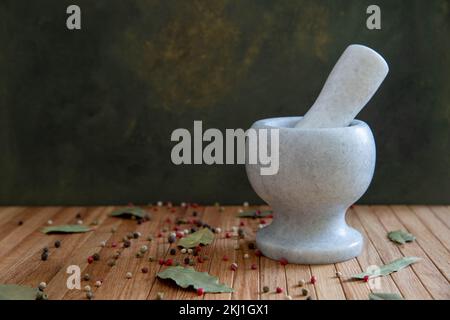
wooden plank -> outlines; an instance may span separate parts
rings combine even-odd
[[[422,249],[415,241],[404,245],[399,245],[397,246],[404,256],[414,256],[422,258],[422,261],[412,265],[412,268],[422,283],[427,289],[434,299],[450,299],[450,288],[445,277],[438,270]],[[401,230],[408,230],[397,218],[389,207],[385,206],[374,206],[373,209],[381,222],[388,231]],[[399,210],[407,210],[409,215],[413,215],[413,213],[405,206],[399,207]]]
[[[429,206],[430,210],[436,214],[441,221],[443,221],[446,226],[450,228],[450,210],[449,206]]]
[[[448,280],[450,280],[450,255],[447,249],[442,244],[420,221],[408,207],[404,206],[391,206],[393,211],[405,227],[413,234],[417,237],[416,241],[427,253],[429,257],[446,278]]]
[[[231,287],[233,287],[234,278],[235,272],[230,269],[230,265],[236,260],[236,242],[234,238],[225,238],[226,232],[230,232],[235,222],[234,219],[234,214],[236,211],[236,207],[226,207],[222,214],[221,224],[222,232],[216,241],[214,253],[213,253],[211,258],[212,260],[210,266],[209,273],[219,278],[219,281]],[[203,298],[207,300],[230,300],[232,293],[207,293]],[[229,257],[229,261],[223,261],[224,254]]]
[[[339,278],[336,277],[336,267],[332,264],[330,265],[311,265],[311,271],[312,275],[316,277],[318,281],[314,284],[316,291],[318,301],[319,300],[345,300],[346,298]]]
[[[344,291],[346,299],[351,300],[366,300],[368,297],[371,291],[367,283],[359,281],[354,281],[340,276],[340,281]],[[347,261],[335,264],[336,270],[342,273],[342,275],[350,275],[360,273],[363,271],[361,267],[356,258]]]
[[[255,255],[255,250],[249,249],[249,244],[254,242],[260,219],[236,218],[236,216],[240,207],[236,207],[234,212],[232,212],[234,217],[235,225],[239,226],[245,230],[245,239],[236,239],[239,250],[236,251],[236,261],[238,265],[238,269],[235,273],[234,284],[234,292],[232,295],[232,300],[259,300],[261,295],[260,280],[260,258]],[[257,269],[253,270],[251,265],[255,265]],[[248,258],[244,258],[244,255],[248,255]]]
[[[380,255],[384,264],[403,257],[403,256],[398,247],[387,239],[387,232],[375,214],[369,207],[359,206],[355,206],[354,210],[357,214],[366,232]],[[392,276],[397,286],[400,290],[403,296],[407,299],[431,299],[430,295],[417,276],[410,267],[400,271],[402,272],[393,273]]]
[[[160,207],[158,211],[152,213],[152,220],[138,225],[136,221],[128,220],[123,221],[117,233],[123,238],[129,233],[138,232],[142,233],[140,238],[131,240],[131,246],[128,248],[123,248],[115,266],[109,269],[109,271],[104,277],[104,283],[95,293],[97,299],[145,299],[150,290],[155,273],[155,269],[157,262],[148,262],[148,257],[158,251],[159,246],[164,246],[165,241],[164,237],[158,238],[157,234],[162,226],[164,221],[170,214],[170,210]],[[142,258],[137,258],[136,255],[142,245],[149,245],[149,250]],[[146,274],[141,272],[142,266],[147,266],[150,271]],[[153,235],[154,239],[151,243],[147,240],[149,234]],[[128,279],[125,274],[132,272],[132,278]]]
[[[448,250],[450,250],[450,229],[435,215],[433,211],[431,211],[429,207],[425,206],[409,206],[409,209],[413,211],[418,217],[421,221],[438,239],[446,248]]]
[[[363,271],[367,271],[370,267],[375,266],[379,266],[383,264],[383,262],[379,254],[373,244],[371,240],[368,236],[359,219],[357,215],[354,211],[354,209],[349,209],[349,213],[347,215],[347,220],[348,224],[359,231],[362,235],[364,239],[364,247],[362,253],[356,258]],[[395,293],[402,295],[391,276],[377,278],[376,282],[368,282],[367,285],[372,292]],[[344,276],[342,282],[356,282],[353,279],[349,278],[352,275],[342,272]],[[370,288],[372,284],[374,288]],[[356,281],[360,283],[362,281]]]
[[[106,261],[111,254],[108,254],[108,251],[113,252],[114,248],[111,249],[111,245],[114,234],[111,230],[120,226],[122,220],[116,218],[108,217],[108,214],[114,210],[114,207],[100,207],[89,210],[100,210],[99,224],[94,232],[86,233],[78,243],[70,250],[68,250],[67,242],[63,244],[63,250],[67,252],[63,260],[63,266],[53,277],[47,284],[46,292],[51,300],[59,300],[64,298],[69,299],[68,297],[80,299],[85,298],[84,292],[76,289],[70,290],[67,287],[67,280],[69,276],[67,273],[67,267],[72,265],[79,266],[81,276],[85,275],[88,265],[87,258],[95,253],[99,253],[101,258],[101,265],[108,268]],[[102,248],[99,244],[103,241],[106,241],[106,247]],[[89,284],[94,287],[92,282],[83,282],[82,290],[85,285]],[[100,271],[99,274],[105,274]]]
[[[154,283],[152,290],[148,298],[153,299],[155,298],[158,292],[164,292],[164,300],[182,300],[186,299],[197,300],[204,298],[198,296],[196,292],[191,288],[184,289],[179,287],[171,281],[162,281],[157,279]],[[196,264],[194,268],[198,271],[208,271],[210,260],[208,260],[202,263],[197,263],[196,257],[189,254],[182,254],[176,244],[174,244],[170,247],[177,248],[177,252],[175,256],[169,255],[166,254],[166,258],[171,258],[175,261],[177,261],[183,266],[187,266],[184,264],[184,260],[187,256],[195,260]],[[184,215],[184,219],[195,219],[211,225],[212,221],[208,220],[204,220],[205,216],[204,212],[209,209],[203,207],[195,208],[188,207]],[[206,255],[210,256],[210,245],[202,248],[201,254],[200,256]],[[186,225],[186,229],[190,229],[195,225]],[[193,214],[194,210],[197,214],[194,218]],[[158,273],[161,268],[159,268]]]
[[[0,259],[4,259],[9,251],[10,251],[21,243],[25,239],[31,235],[38,228],[44,225],[47,220],[54,217],[55,214],[63,208],[59,207],[30,207],[19,213],[22,220],[23,219],[24,223],[21,227],[16,224],[14,226],[10,225],[8,230],[3,230],[7,235],[0,240]],[[34,242],[34,239],[31,240]]]

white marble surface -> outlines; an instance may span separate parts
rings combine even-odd
[[[369,186],[374,173],[376,153],[374,139],[370,128],[363,122],[355,120],[348,127],[308,129],[294,128],[301,118],[297,117],[276,118],[257,121],[252,127],[256,129],[267,128],[279,128],[280,160],[279,174],[264,176],[260,175],[260,165],[246,164],[247,174],[253,188],[261,198],[271,205],[274,211],[274,219],[271,225],[258,231],[256,239],[258,248],[269,258],[277,259],[286,258],[290,263],[309,264],[317,264],[334,263],[352,258],[360,254],[363,244],[361,235],[345,223],[345,210],[360,198]]]

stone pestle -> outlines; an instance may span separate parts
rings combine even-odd
[[[305,115],[294,127],[303,129],[324,128],[333,128],[349,126],[356,116],[372,97],[375,93],[389,72],[389,68],[382,56],[373,50],[363,45],[350,45],[344,52],[332,70],[321,92],[313,105]]]

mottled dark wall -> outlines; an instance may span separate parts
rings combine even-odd
[[[348,44],[355,43],[367,44],[383,54],[390,65],[391,72],[381,89],[359,117],[369,123],[376,137],[378,157],[373,183],[361,203],[450,203],[450,4],[448,0],[421,1],[376,1],[382,10],[382,31],[370,31],[365,27],[366,9],[372,1],[353,0],[243,1],[70,0],[1,0],[0,8],[0,204],[69,204],[144,203],[159,200],[235,203],[260,201],[251,189],[242,166],[174,166],[170,159],[170,134],[176,127],[192,128],[194,119],[203,120],[205,127],[230,128],[248,128],[254,120],[275,116],[302,115],[313,103],[334,63]],[[65,28],[66,7],[73,3],[80,5],[82,12],[82,31],[70,31]]]

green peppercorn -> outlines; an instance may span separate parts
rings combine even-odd
[[[143,254],[140,252],[138,252],[135,254],[136,258],[142,258]]]
[[[108,262],[108,266],[112,267],[116,265],[116,261],[114,260],[109,260]]]
[[[94,295],[92,291],[87,291],[86,294],[87,299],[92,300],[94,297]]]
[[[302,295],[304,296],[308,296],[309,294],[309,290],[305,288],[303,288],[302,291]]]
[[[263,292],[266,293],[268,293],[270,290],[268,286],[264,286],[263,288]]]
[[[36,300],[47,300],[48,298],[46,294],[42,291],[38,290],[36,293]]]
[[[93,256],[92,256],[95,261],[96,261],[100,260],[100,256],[99,253],[94,253]]]
[[[140,247],[140,251],[142,254],[148,251],[148,247],[145,245],[144,245]]]
[[[149,262],[153,262],[155,259],[155,258],[151,256],[147,258],[149,259],[148,260]]]
[[[163,300],[164,296],[164,293],[162,292],[158,292],[156,296],[156,300]]]

